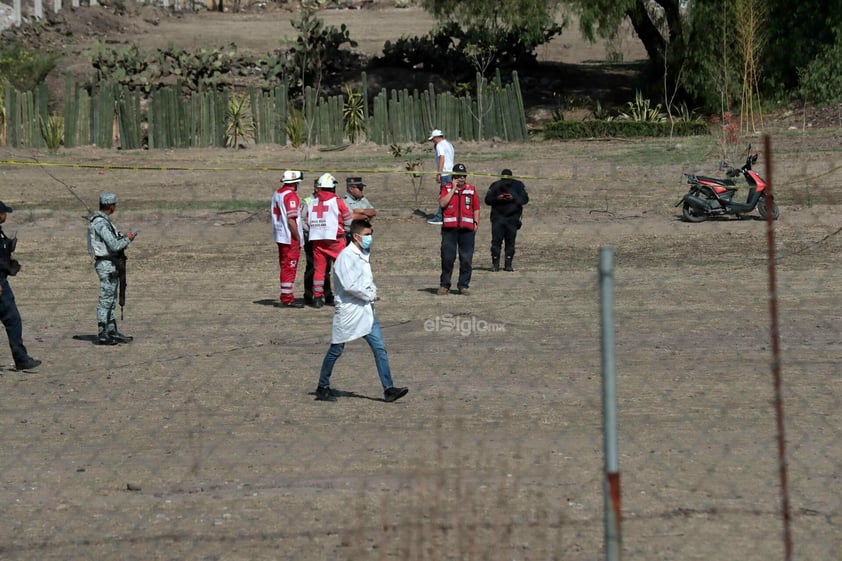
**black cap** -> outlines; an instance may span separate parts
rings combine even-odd
[[[1,201],[0,202],[0,212],[5,213],[9,213],[13,212],[13,209]]]
[[[346,177],[346,187],[350,187],[354,186],[362,189],[366,186],[363,182],[363,179],[360,177]]]
[[[512,172],[510,169],[506,168],[501,171],[501,176],[503,176],[505,178],[511,177],[512,176]]]
[[[458,163],[453,166],[452,173],[453,176],[463,176],[463,177],[467,175],[467,170],[464,164],[460,163]]]

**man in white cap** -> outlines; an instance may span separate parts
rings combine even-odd
[[[17,239],[7,237],[0,226],[0,320],[5,328],[16,369],[20,371],[34,369],[40,365],[41,361],[30,356],[23,342],[22,335],[22,320],[16,304],[14,295],[7,277],[16,275],[20,269],[20,263],[11,256],[15,250]],[[0,201],[0,225],[6,222],[7,213],[12,213],[13,209]]]
[[[453,168],[455,154],[454,149],[452,144],[444,138],[443,132],[439,129],[433,129],[428,139],[433,142],[435,151],[436,171],[436,180],[440,188],[447,184],[451,183],[452,179],[451,173]],[[437,204],[437,210],[435,215],[427,221],[429,224],[442,225],[442,208]]]
[[[305,304],[295,301],[293,289],[304,236],[301,222],[299,218],[300,202],[297,192],[298,186],[304,177],[300,171],[288,170],[283,174],[281,187],[273,194],[270,211],[273,226],[274,238],[278,248],[278,260],[280,268],[279,278],[280,284],[280,307],[291,308],[303,308]]]
[[[98,335],[97,343],[101,345],[113,345],[131,342],[133,337],[120,333],[117,328],[114,312],[116,306],[118,285],[120,277],[125,274],[125,250],[136,237],[137,232],[123,233],[117,230],[111,221],[111,216],[116,211],[117,198],[116,194],[106,192],[99,195],[99,210],[90,218],[88,230],[88,252],[95,260],[94,267],[100,281],[100,290],[97,311]]]

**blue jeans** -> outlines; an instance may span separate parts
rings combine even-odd
[[[15,363],[19,363],[24,361],[29,358],[26,347],[24,346],[22,338],[22,321],[17,307],[12,289],[6,278],[0,278],[0,288],[2,288],[2,294],[0,294],[0,321],[4,326],[7,334],[10,347]]]
[[[452,182],[452,175],[440,175],[440,188],[447,184]],[[443,210],[439,204],[438,206],[438,197],[437,199],[437,211],[435,215],[435,220],[441,220],[443,217]]]
[[[459,261],[459,274],[457,288],[469,288],[472,274],[472,261],[475,243],[475,231],[465,229],[449,228],[442,228],[441,233],[442,237],[441,252],[441,269],[440,286],[450,289],[451,285],[451,280],[458,249]]]
[[[371,332],[363,337],[368,343],[373,353],[379,377],[384,390],[393,387],[391,372],[386,349],[379,323],[375,314]],[[329,387],[331,374],[335,363],[343,353],[345,345],[344,343],[335,343],[330,345],[322,364],[318,386],[323,387]]]

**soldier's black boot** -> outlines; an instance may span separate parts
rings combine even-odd
[[[128,343],[133,341],[133,337],[128,335],[123,334],[118,331],[116,323],[116,320],[112,320],[108,326],[108,334],[110,338],[118,343]]]
[[[492,258],[492,271],[494,272],[498,272],[499,270],[499,265],[500,261],[499,257],[495,258]]]
[[[98,334],[97,344],[102,345],[115,345],[119,343],[112,338],[110,334],[107,329],[107,325],[102,323],[98,324],[99,331]]]
[[[504,270],[507,271],[512,272],[513,270],[512,263],[513,257],[506,257],[505,260]]]

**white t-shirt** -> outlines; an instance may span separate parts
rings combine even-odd
[[[438,165],[442,157],[444,162],[441,172],[444,175],[450,175],[452,171],[454,163],[454,149],[451,143],[444,138],[435,145],[437,172],[438,170]]]

